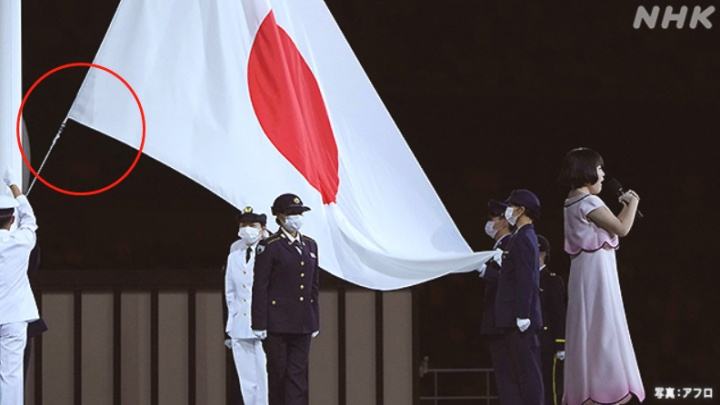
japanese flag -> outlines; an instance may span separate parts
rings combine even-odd
[[[453,272],[471,271],[490,258],[491,252],[472,253],[412,153],[322,0],[166,0],[162,1],[122,0],[94,61],[115,71],[132,84],[144,106],[147,122],[145,153],[206,187],[238,208],[250,205],[258,211],[267,210],[276,196],[289,192],[298,194],[313,211],[307,212],[303,232],[318,240],[321,267],[341,278],[366,287],[382,290],[403,288]],[[138,108],[126,88],[108,73],[92,68],[85,79],[68,117],[137,149],[140,143],[141,129]]]

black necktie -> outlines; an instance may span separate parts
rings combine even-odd
[[[250,258],[251,258],[251,254],[252,250],[251,247],[248,247],[246,251],[246,263],[249,262]]]

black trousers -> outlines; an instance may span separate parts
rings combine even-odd
[[[27,372],[29,368],[32,349],[33,350],[34,338],[42,335],[48,328],[43,319],[39,319],[28,323],[26,345],[24,353],[24,371],[25,381],[27,381]],[[38,249],[36,245],[35,253]]]
[[[515,329],[500,335],[495,335],[489,338],[489,347],[493,366],[495,370],[500,405],[542,405],[544,401],[543,384],[540,362],[540,346],[537,334],[533,331],[521,332]]]
[[[309,388],[308,369],[311,334],[279,334],[269,333],[267,338],[262,342],[267,356],[269,405],[309,405]]]

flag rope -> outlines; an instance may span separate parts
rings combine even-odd
[[[29,197],[29,195],[33,188],[49,157],[61,136],[65,128],[67,123],[68,117],[66,117],[61,124],[48,150],[48,151],[44,157],[42,162],[35,175],[26,193]]]

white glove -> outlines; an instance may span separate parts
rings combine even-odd
[[[503,250],[498,248],[499,249],[495,249],[492,259],[493,260],[500,266],[502,265],[502,260],[504,252]]]
[[[253,333],[258,339],[263,340],[267,337],[267,331],[265,330],[252,330]]]
[[[3,183],[9,187],[10,186],[13,184],[14,184],[14,182],[11,177],[10,172],[10,171],[6,169],[3,171],[3,175],[2,179]]]
[[[558,351],[555,356],[558,360],[563,361],[565,360],[565,352],[564,350],[562,351]]]
[[[225,339],[224,342],[225,347],[229,348],[227,349],[232,349],[232,340],[230,339]]]
[[[479,277],[483,278],[485,274],[487,267],[487,263],[491,261],[492,261],[496,262],[500,267],[502,264],[502,257],[504,253],[505,252],[501,249],[495,249],[492,257],[479,268],[480,269],[474,270],[479,273]]]
[[[311,336],[312,338],[316,338],[319,334],[319,331],[314,331],[316,332],[313,332]]]
[[[523,332],[527,330],[530,326],[531,322],[530,319],[524,319],[516,318],[516,323],[520,331]]]

